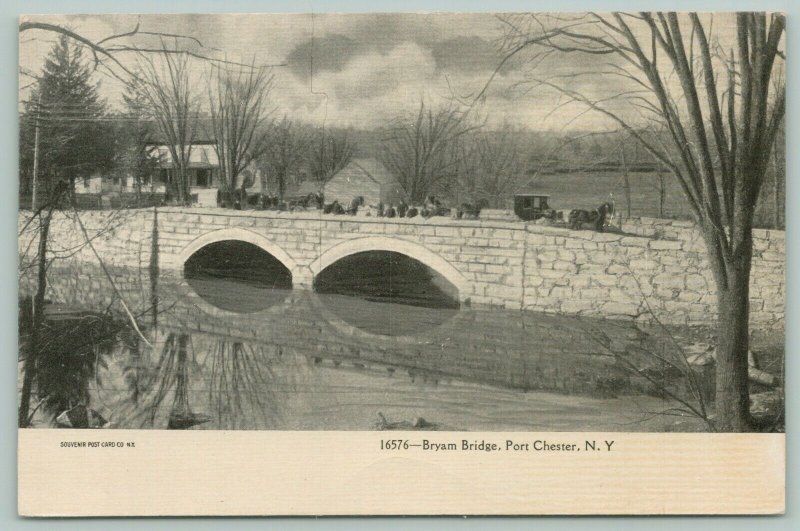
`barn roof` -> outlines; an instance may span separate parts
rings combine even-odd
[[[319,192],[323,185],[319,182],[313,181],[303,181],[297,186],[296,193],[303,196],[307,195],[311,193],[315,193]]]

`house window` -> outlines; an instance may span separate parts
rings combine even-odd
[[[210,174],[209,170],[205,169],[197,169],[196,172],[196,186],[201,187],[208,187],[210,184]]]

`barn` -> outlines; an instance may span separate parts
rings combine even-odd
[[[405,195],[399,182],[380,162],[374,159],[354,159],[327,181],[324,187],[325,202],[331,202],[335,200],[343,204],[349,204],[352,199],[358,196],[363,196],[366,205],[376,205],[381,202],[396,205]]]

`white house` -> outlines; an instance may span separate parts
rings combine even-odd
[[[223,178],[214,141],[200,141],[192,144],[189,153],[188,168],[189,190],[195,204],[199,206],[215,207],[217,203],[217,191],[220,187]],[[105,198],[111,198],[136,193],[136,181],[130,176],[105,175],[98,171],[75,180],[75,194],[92,195]],[[145,147],[146,153],[156,161],[154,174],[143,179],[141,187],[143,193],[166,194],[167,185],[175,176],[176,168],[169,145],[153,143]],[[253,163],[240,172],[240,179],[248,179],[253,183],[248,189],[249,194],[261,192],[262,185],[259,172]]]
[[[215,144],[211,142],[197,142],[187,148],[189,152],[188,163],[188,174],[190,194],[197,197],[196,203],[201,206],[216,206],[216,200],[221,172]],[[145,183],[153,192],[160,193],[166,192],[166,184],[174,178],[176,170],[176,165],[169,146],[165,144],[153,144],[146,147],[148,155],[156,159],[156,173],[152,183]],[[134,182],[126,182],[126,188],[135,188]]]

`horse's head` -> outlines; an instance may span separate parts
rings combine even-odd
[[[614,212],[614,208],[613,203],[608,202],[604,202],[598,209],[599,212],[606,215],[613,216]]]

